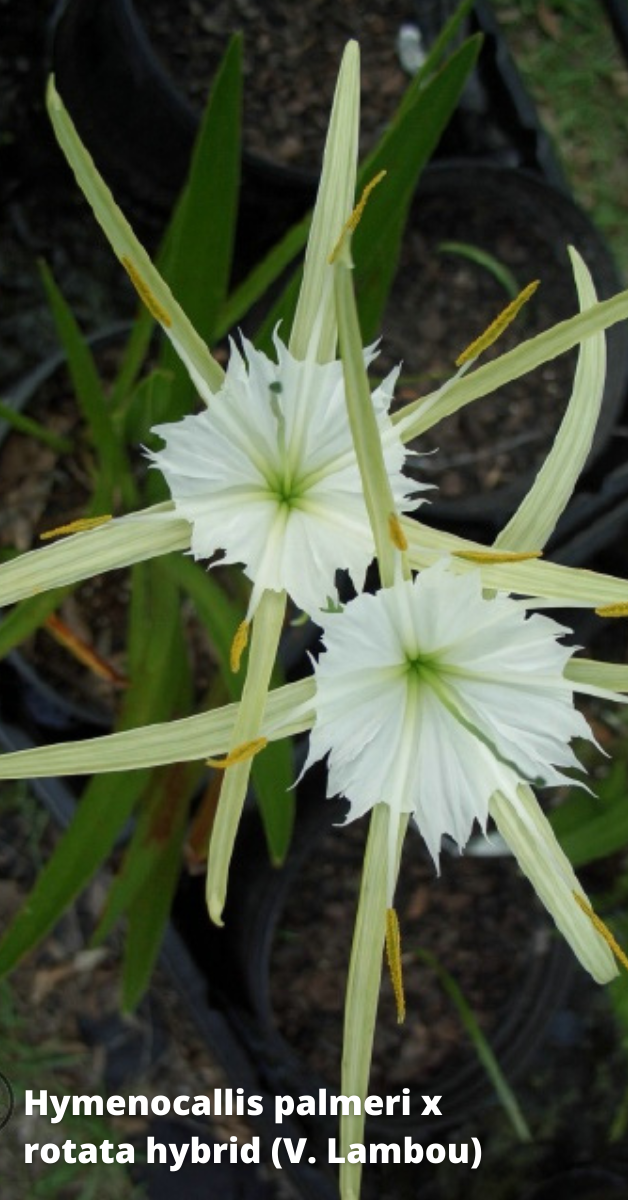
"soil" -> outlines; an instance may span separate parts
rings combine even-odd
[[[541,285],[517,318],[480,360],[487,362],[577,311],[574,283],[565,245],[572,239],[586,252],[591,248],[582,246],[582,231],[568,226],[570,212],[537,192],[534,179],[462,166],[457,170],[437,167],[427,174],[417,196],[403,244],[400,263],[383,320],[382,353],[376,364],[378,372],[402,361],[402,373],[397,392],[397,404],[431,392],[453,375],[457,356],[490,325],[511,299],[492,269],[469,258],[476,252],[488,254],[496,268],[507,268],[519,289],[538,278]],[[425,455],[413,466],[418,478],[438,485],[434,500],[465,501],[498,494],[500,489],[516,487],[523,491],[525,480],[538,470],[549,450],[571,394],[576,360],[575,351],[554,360],[441,421],[412,444],[412,448]]]
[[[418,950],[430,951],[458,983],[484,1034],[495,1033],[537,955],[547,953],[548,926],[526,880],[518,872],[512,860],[443,856],[440,876],[426,855],[417,833],[409,831],[395,902],[400,923],[407,1016],[403,1026],[397,1023],[394,997],[387,970],[383,977],[369,1089],[380,1095],[393,1094],[403,1086],[440,1087],[446,1074],[469,1058],[470,1044],[455,1008],[444,992],[435,971],[419,959]],[[367,823],[359,821],[327,835],[298,875],[298,899],[291,893],[277,924],[270,962],[271,1005],[277,1028],[293,1050],[335,1091],[339,1093],[344,995]]]
[[[362,71],[361,150],[367,151],[376,141],[394,111],[408,81],[399,61],[396,42],[400,27],[409,21],[409,6],[399,0],[370,0],[367,6],[352,1],[341,5],[331,0],[315,0],[303,6],[279,0],[267,4],[264,0],[184,0],[174,5],[171,0],[133,0],[152,44],[168,73],[197,111],[201,110],[231,33],[240,30],[244,36],[244,148],[270,161],[318,173],[339,64],[346,42],[353,37],[360,41]],[[448,6],[430,4],[428,8],[446,11]],[[432,25],[437,14],[433,12],[427,27]]]

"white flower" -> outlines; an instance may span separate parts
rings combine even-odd
[[[264,590],[287,591],[298,607],[311,614],[336,595],[335,574],[341,567],[348,570],[358,591],[363,585],[366,570],[374,555],[374,545],[347,415],[341,362],[295,358],[275,334],[276,363],[243,338],[244,358],[233,342],[224,384],[206,411],[153,429],[166,443],[165,449],[149,454],[155,466],[161,470],[170,489],[176,513],[192,525],[191,548],[195,559],[211,559],[219,550],[224,552],[223,562],[241,563],[254,584],[249,617]],[[372,396],[384,444],[385,458],[397,503],[407,510],[418,505],[405,494],[409,481],[401,474],[406,452],[387,414],[397,373],[393,371]]]
[[[567,631],[545,615],[527,615],[521,603],[501,593],[486,599],[477,570],[457,575],[443,561],[409,581],[400,581],[374,595],[363,594],[325,622],[325,651],[316,666],[316,715],[307,765],[329,753],[329,794],[343,794],[350,802],[349,821],[381,802],[390,805],[388,903],[393,905],[395,848],[401,815],[411,813],[437,865],[443,836],[448,834],[462,849],[476,820],[484,831],[492,814],[522,867],[574,949],[596,979],[607,979],[615,973],[610,952],[573,898],[584,895],[527,783],[558,785],[566,779],[562,769],[579,765],[570,745],[572,737],[593,738],[588,725],[573,703],[574,686],[562,673],[573,651],[556,640]]]

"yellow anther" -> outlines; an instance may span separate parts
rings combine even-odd
[[[132,263],[127,257],[123,256],[120,260],[140,297],[153,317],[168,329],[172,324],[172,320],[167,311],[159,302]]]
[[[369,197],[374,188],[378,185],[387,173],[385,170],[381,170],[364,188],[360,198],[342,229],[340,236],[331,253],[328,260],[329,264],[333,264],[340,250],[346,235],[354,232],[362,216]]]
[[[251,758],[265,748],[268,742],[268,739],[261,737],[242,743],[236,747],[223,759],[219,759],[210,758],[206,760],[206,765],[221,770],[225,770],[233,766],[243,762]]]
[[[456,557],[473,562],[490,564],[509,563],[537,559],[542,557],[543,551],[518,552],[514,551],[488,550],[455,550],[451,553]]]
[[[582,895],[574,891],[573,895],[578,905],[589,919],[597,931],[607,944],[619,962],[628,970],[628,957],[616,940],[611,932],[603,921],[595,912]]]
[[[408,549],[408,543],[398,515],[394,512],[389,515],[388,520],[389,532],[391,540],[397,549],[404,552]]]
[[[231,669],[235,674],[239,671],[242,655],[248,643],[249,633],[249,624],[246,620],[241,622],[237,630],[232,643],[230,653],[230,663]]]
[[[497,340],[502,333],[513,321],[525,303],[529,300],[536,290],[540,281],[536,280],[527,285],[519,294],[497,317],[488,327],[481,336],[474,340],[456,359],[456,366],[460,367],[466,363],[474,360]]]
[[[628,601],[626,602],[621,602],[608,605],[597,608],[595,610],[596,615],[602,617],[615,618],[628,617]]]
[[[401,956],[401,944],[399,922],[395,908],[389,908],[386,912],[386,955],[397,1008],[397,1018],[399,1025],[405,1020],[406,1010],[403,983]]]
[[[66,535],[87,531],[98,527],[110,521],[112,518],[111,514],[87,518],[80,518],[69,524],[58,527],[44,532],[40,534],[40,540],[47,540],[57,536]]]

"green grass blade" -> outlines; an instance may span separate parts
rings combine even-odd
[[[104,392],[92,352],[46,264],[40,263],[41,274],[58,335],[64,350],[78,405],[87,424],[99,466],[100,495],[104,506],[112,511],[120,501],[126,506],[132,506],[136,501],[134,485],[124,450],[115,430],[107,398]]]
[[[513,1128],[520,1142],[532,1142],[532,1136],[516,1098],[502,1071],[496,1058],[457,982],[432,953],[425,950],[417,950],[417,956],[434,970],[444,990],[452,1002],[468,1035],[472,1042],[478,1058],[492,1084],[505,1112],[510,1120]]]

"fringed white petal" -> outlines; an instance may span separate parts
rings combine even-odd
[[[254,585],[252,607],[263,590],[287,591],[298,606],[313,615],[336,593],[336,572],[345,568],[359,590],[375,549],[346,411],[342,365],[339,361],[325,363],[295,358],[275,334],[276,363],[243,338],[242,351],[233,343],[224,386],[206,411],[154,429],[165,441],[165,449],[149,453],[154,466],[161,470],[171,491],[175,511],[192,525],[191,549],[196,559],[209,559],[222,551],[222,561],[241,564]],[[406,452],[387,415],[396,376],[394,371],[373,395],[393,490],[398,505],[408,512],[419,504],[408,492],[418,490],[402,473]]]

